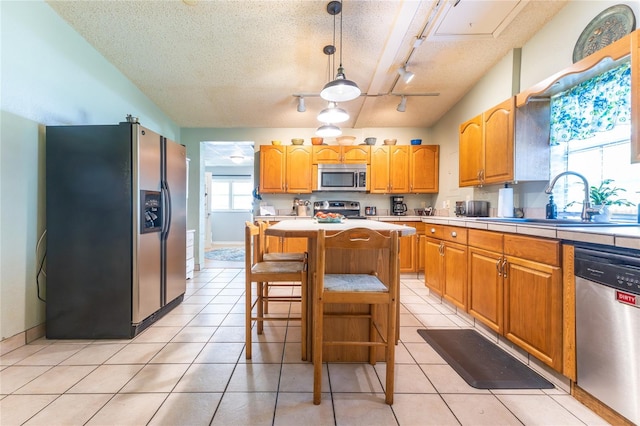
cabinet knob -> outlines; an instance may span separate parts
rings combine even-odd
[[[453,231],[451,232],[451,236],[455,238],[456,236],[457,238],[457,232]]]
[[[436,231],[435,228],[431,228],[430,231],[433,235]]]

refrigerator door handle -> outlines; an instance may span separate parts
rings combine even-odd
[[[163,216],[164,220],[163,229],[163,237],[165,240],[170,231],[171,226],[172,214],[171,192],[168,183],[164,180],[162,183],[162,189],[164,194],[163,201],[164,214]]]

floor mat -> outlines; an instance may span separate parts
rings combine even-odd
[[[231,261],[244,261],[245,252],[244,248],[223,248],[219,249],[215,249],[210,251],[205,252],[205,258],[210,260]]]
[[[472,387],[482,389],[552,389],[554,385],[474,330],[468,329],[421,329],[417,331],[451,367]]]

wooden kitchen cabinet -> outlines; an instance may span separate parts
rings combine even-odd
[[[468,265],[468,312],[500,335],[503,331],[503,278],[502,269],[504,261],[503,252],[503,233],[478,230],[469,230],[468,237],[469,252]]]
[[[311,193],[312,189],[312,165],[311,163],[312,155],[310,147],[306,146],[293,145],[291,146],[261,146],[260,151],[260,193]]]
[[[308,238],[295,238],[291,237],[289,238],[283,238],[282,245],[282,251],[286,253],[302,253],[308,250]]]
[[[460,126],[459,143],[459,162],[460,166],[459,181],[460,186],[468,186],[507,182],[513,180],[513,135],[515,111],[515,98],[513,97],[507,100],[464,123]]]
[[[293,146],[287,146],[286,165],[286,193],[312,193],[312,153],[308,146]]]
[[[504,336],[529,352],[548,365],[559,371],[562,367],[562,295],[561,268],[507,256],[505,275],[504,304]]]
[[[359,145],[355,146],[327,146],[322,145],[318,146],[312,146],[312,164],[370,164],[370,146]]]
[[[416,272],[416,255],[417,253],[416,248],[417,234],[400,237],[399,241],[400,247],[400,272],[405,273]],[[398,225],[403,225],[415,227],[422,223],[412,222],[391,222]]]
[[[268,235],[266,237],[266,247],[268,248],[268,252],[273,253],[280,253],[284,252],[289,253],[295,253],[306,252],[308,249],[308,238],[293,238],[295,237],[285,238]],[[269,226],[272,226],[279,222],[275,221],[273,222],[269,222]]]
[[[506,261],[504,271],[504,336],[558,371],[562,371],[562,344],[563,340],[562,315],[562,273],[560,265],[560,242],[555,241],[509,234],[505,234],[504,247]]]
[[[439,189],[439,145],[421,145],[417,146],[410,146],[409,181],[409,192],[414,193],[437,193]]]
[[[516,109],[514,96],[492,108],[460,125],[459,136],[459,183],[460,187],[490,184],[510,183],[520,181],[545,181],[549,179],[549,139],[550,123],[548,102],[533,103]]]
[[[560,266],[560,243],[554,240],[479,230],[469,230],[468,242],[469,246],[469,313],[495,331],[535,356],[543,362],[557,370],[562,372],[562,274]]]
[[[425,259],[425,284],[432,291],[462,309],[467,310],[467,240],[466,236],[467,230],[463,228],[442,225],[436,233],[434,229],[435,225],[427,225],[426,236],[424,241]],[[431,238],[427,235],[440,235],[441,239]]]
[[[484,184],[488,184],[510,182],[514,180],[514,158],[513,154],[514,144],[515,108],[515,97],[512,97],[507,100],[492,108],[484,112],[483,116],[484,138],[484,170],[482,174],[482,179]]]
[[[479,115],[460,125],[459,136],[459,186],[472,186],[481,184],[481,171],[483,170],[484,156],[483,130],[482,123],[482,115]]]
[[[433,193],[438,191],[439,159],[439,145],[412,146],[404,145],[402,146],[374,146],[371,152],[371,168],[369,180],[371,193]]]
[[[425,240],[425,270],[424,274],[425,284],[432,292],[440,296],[443,296],[444,284],[444,260],[441,252],[442,250],[442,240],[426,237]]]
[[[408,193],[410,188],[409,183],[409,175],[408,171],[410,148],[409,146],[389,146],[389,193]]]
[[[389,151],[387,146],[373,146],[371,152],[371,163],[370,172],[368,176],[369,184],[369,189],[371,193],[388,193],[389,189]]]
[[[286,146],[261,146],[260,151],[260,193],[282,193],[286,192],[285,188],[286,170]]]

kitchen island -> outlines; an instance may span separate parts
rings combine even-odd
[[[266,229],[266,235],[287,238],[308,238],[308,295],[307,329],[312,330],[313,289],[315,284],[314,278],[316,267],[316,247],[318,230],[324,229],[328,234],[352,228],[362,227],[378,231],[384,234],[393,231],[399,231],[400,236],[412,235],[416,232],[415,228],[407,226],[378,221],[360,220],[346,220],[341,223],[319,223],[312,219],[298,220],[284,220]],[[379,271],[379,278],[386,284],[390,278],[385,273],[385,268],[378,267],[384,262],[388,262],[389,254],[375,250],[358,251],[357,254],[348,250],[332,250],[326,253],[326,273],[369,273],[373,271]],[[361,319],[348,319],[332,320],[324,320],[325,338],[329,340],[351,340],[362,335],[362,340],[366,340],[369,334],[368,322]],[[327,361],[340,361],[347,362],[368,360],[368,347],[331,346],[324,349],[323,359]],[[369,306],[363,305],[345,305],[328,305],[327,312],[335,311],[356,313],[367,312]],[[384,352],[381,348],[378,353],[378,360],[384,361]],[[307,346],[311,349],[311,333],[307,337]],[[382,318],[378,318],[379,322],[386,328],[386,323]]]

